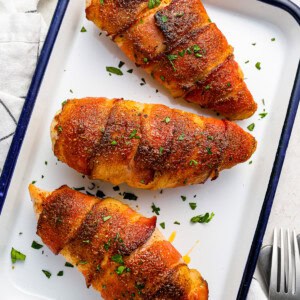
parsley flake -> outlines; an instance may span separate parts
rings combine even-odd
[[[250,131],[253,131],[255,127],[255,124],[253,123],[248,126],[247,125],[247,129]]]
[[[107,72],[120,76],[123,75],[123,72],[118,68],[110,66],[107,66],[106,69]]]
[[[13,248],[11,250],[11,260],[13,264],[17,262],[15,261],[25,261],[26,257],[26,255]]]
[[[44,246],[40,244],[35,241],[33,241],[31,245],[32,248],[37,250],[42,248]]]
[[[42,271],[48,279],[50,278],[52,274],[48,271],[46,270],[42,270]]]
[[[153,211],[156,215],[160,215],[159,211],[160,213],[160,208],[156,206],[155,205],[153,202],[151,207],[152,209],[152,213]]]
[[[189,205],[192,210],[195,210],[197,206],[197,203],[190,202]]]
[[[194,217],[192,217],[190,221],[193,223],[209,223],[215,215],[212,211],[212,213],[208,213],[208,212],[203,215],[199,215]]]

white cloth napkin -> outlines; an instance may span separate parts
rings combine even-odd
[[[37,13],[37,5],[39,0],[0,0],[0,95],[0,173],[1,175],[3,166],[16,126],[20,113],[24,103],[40,51],[46,35],[47,27],[40,14]]]

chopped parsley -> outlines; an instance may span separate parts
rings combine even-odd
[[[258,61],[255,65],[255,67],[259,70],[261,70],[261,63],[259,62]]]
[[[133,73],[133,69],[128,69],[130,70],[127,70],[128,73]]]
[[[165,81],[165,77],[161,75],[160,78],[162,81]]]
[[[180,225],[180,222],[176,221],[175,220],[174,224],[179,225]]]
[[[195,210],[197,206],[197,203],[190,202],[189,205],[192,210]]]
[[[265,112],[261,113],[258,115],[262,118],[264,118],[269,114]]]
[[[90,240],[83,240],[82,243],[86,244],[90,244]]]
[[[81,191],[85,190],[85,187],[73,187],[73,189],[77,191]]]
[[[211,84],[210,86],[209,84],[205,86],[205,90],[207,90],[211,89]]]
[[[199,53],[195,53],[195,57],[199,58],[203,57],[203,55]]]
[[[124,264],[124,262],[122,256],[123,255],[117,254],[116,254],[112,256],[111,259],[113,261],[120,264]]]
[[[185,135],[183,132],[178,138],[179,141],[183,141],[185,137]]]
[[[76,264],[79,265],[86,265],[87,263],[87,261],[81,260]]]
[[[97,189],[96,196],[99,198],[104,198],[106,195],[102,192],[104,191],[98,190]]]
[[[64,275],[64,271],[59,271],[57,274],[57,276],[63,276]]]
[[[253,46],[257,45],[255,44],[257,43],[252,43]]]
[[[181,196],[182,201],[186,201],[187,197],[185,196]]]
[[[161,17],[162,22],[165,23],[168,21],[168,17],[164,15]]]
[[[35,180],[30,183],[34,185],[36,182]]]
[[[148,4],[148,8],[151,9],[152,9],[160,5],[161,1],[159,0],[149,0]]]
[[[109,239],[107,243],[104,244],[104,248],[107,252],[110,248],[111,244],[111,240]]]
[[[118,65],[118,68],[122,68],[122,67],[125,63],[122,61],[120,61]]]
[[[140,139],[140,136],[136,135],[137,134],[137,130],[135,128],[130,134],[129,138],[131,139],[135,138],[133,139]]]
[[[120,266],[116,269],[116,273],[119,275],[121,275],[124,271],[126,268],[127,267],[120,265],[122,266]]]
[[[253,131],[255,127],[255,124],[253,123],[248,126],[247,125],[247,129],[250,131]]]
[[[111,145],[117,145],[119,143],[117,141],[113,140],[111,143]]]
[[[17,262],[15,261],[25,261],[26,257],[26,255],[13,248],[11,250],[11,260],[13,264]]]
[[[190,166],[194,165],[198,165],[198,161],[194,160],[191,160],[189,163],[189,165],[192,165]]]
[[[73,268],[74,267],[73,264],[69,263],[70,262],[66,262],[65,265],[67,267]]]
[[[210,156],[212,153],[211,148],[210,147],[206,147],[207,152]]]
[[[159,154],[162,155],[164,150],[163,146],[162,148],[161,146],[159,149]]]
[[[33,249],[37,249],[37,250],[42,248],[44,246],[40,244],[35,241],[33,241],[31,245],[31,246]]]
[[[277,40],[273,37],[272,39],[271,37],[271,41],[274,41]]]
[[[60,131],[60,134],[63,130],[62,126],[58,126],[57,129],[59,133]]]
[[[123,72],[118,68],[110,66],[107,66],[106,69],[107,72],[120,76],[123,75]]]
[[[100,4],[103,5],[104,4],[104,0],[100,0]]]
[[[185,55],[186,50],[184,48],[183,50],[178,52],[178,55],[182,57]]]
[[[113,189],[115,191],[119,191],[120,189],[120,187],[118,186],[114,186]]]
[[[156,215],[160,215],[159,211],[160,213],[160,208],[156,206],[155,205],[153,202],[151,207],[152,209],[152,213],[153,211]]]
[[[48,279],[50,278],[52,274],[48,271],[46,270],[42,270],[42,271]]]
[[[167,117],[162,121],[165,122],[167,125],[169,123],[171,119],[169,118],[171,117]]]
[[[254,162],[251,161],[253,160],[249,161],[249,165],[250,165]]]
[[[193,223],[209,223],[215,215],[212,211],[212,213],[208,213],[208,212],[203,215],[200,215],[192,217],[190,221]]]
[[[111,220],[111,216],[104,216],[106,217],[102,217],[103,221],[105,222],[109,220],[110,218]]]
[[[144,57],[143,60],[146,64],[148,62],[148,58]]]
[[[161,228],[164,229],[165,229],[165,222],[161,222],[163,223],[160,223]]]
[[[87,32],[86,28],[83,26],[82,25],[81,32]]]
[[[127,192],[123,192],[123,199],[133,200],[133,201],[137,200],[138,197],[134,194],[132,193]]]
[[[247,64],[251,61],[248,60],[244,62],[246,63],[244,64]]]

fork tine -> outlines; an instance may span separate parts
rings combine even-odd
[[[287,239],[288,257],[288,262],[287,267],[288,265],[288,270],[286,270],[286,276],[287,284],[286,282],[287,287],[287,291],[290,292],[292,291],[293,287],[293,277],[292,260],[292,252],[291,245],[290,232],[288,228],[287,230]]]
[[[277,287],[278,269],[278,255],[277,236],[277,228],[274,229],[273,238],[272,257],[271,270],[270,279],[269,294],[274,293],[272,292],[277,292]]]
[[[285,278],[284,274],[285,268],[284,262],[285,264],[285,254],[284,237],[284,233],[282,227],[280,230],[280,286],[279,290],[280,292],[284,292],[285,290]]]
[[[300,296],[300,256],[298,244],[296,236],[296,232],[297,231],[293,230],[294,252],[295,258],[294,257],[295,263],[295,292],[297,296]]]

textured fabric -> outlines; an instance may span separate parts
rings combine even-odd
[[[38,0],[0,0],[0,95],[0,113],[1,117],[0,122],[0,174],[1,174],[3,166],[9,147],[11,143],[18,119],[25,100],[32,77],[34,71],[36,66],[39,54],[46,36],[47,27],[40,14],[37,13],[37,8]]]

